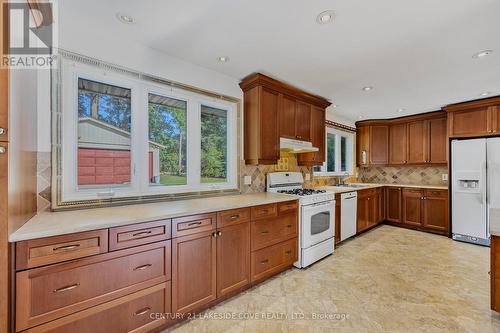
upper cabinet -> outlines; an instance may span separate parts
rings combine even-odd
[[[276,164],[280,156],[279,148],[280,142],[280,137],[312,142],[314,147],[319,147],[319,152],[299,155],[299,163],[303,165],[321,165],[325,159],[324,147],[325,143],[325,109],[331,104],[326,99],[307,93],[259,73],[255,73],[244,79],[239,85],[244,93],[244,157],[246,164]]]
[[[446,115],[443,111],[431,113],[388,120],[367,121],[357,122],[357,133],[358,165],[362,166],[377,165],[403,165],[410,164],[414,165],[437,164],[447,164],[447,136]]]
[[[444,108],[444,110],[448,112],[448,128],[450,137],[476,137],[496,135],[500,134],[500,97],[493,98],[451,105]]]

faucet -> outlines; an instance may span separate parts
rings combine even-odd
[[[343,176],[340,176],[340,177],[339,181],[337,185],[346,185],[345,180],[347,178],[350,176],[348,171],[345,171]]]

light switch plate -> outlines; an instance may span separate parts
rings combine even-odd
[[[244,185],[251,185],[252,181],[252,177],[250,176],[244,176]]]
[[[311,179],[311,175],[308,173],[305,174],[305,179],[306,181],[310,181]]]
[[[442,179],[443,181],[447,181],[448,179],[448,174],[442,174]]]

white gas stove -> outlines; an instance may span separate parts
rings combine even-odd
[[[299,259],[294,265],[300,268],[306,267],[326,256],[334,252],[335,210],[334,192],[324,190],[308,189],[303,188],[304,179],[301,172],[276,172],[267,174],[267,191],[270,192],[289,195],[299,199],[300,206],[299,223]]]

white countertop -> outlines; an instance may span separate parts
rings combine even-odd
[[[263,192],[263,193],[224,196],[143,204],[78,210],[58,212],[46,212],[38,214],[9,236],[9,242],[15,242],[25,240],[73,233],[100,229],[157,220],[232,209],[293,200],[294,198],[287,195]]]
[[[490,234],[494,236],[500,236],[500,209],[498,208],[490,208]]]
[[[411,188],[434,189],[447,190],[449,186],[435,185],[427,185],[405,184],[391,184],[359,183],[351,183],[357,185],[364,185],[364,187],[356,188],[352,187],[330,186],[324,186],[319,188],[327,190],[337,193],[343,193],[356,191],[368,189],[372,188],[385,187],[394,187]]]

